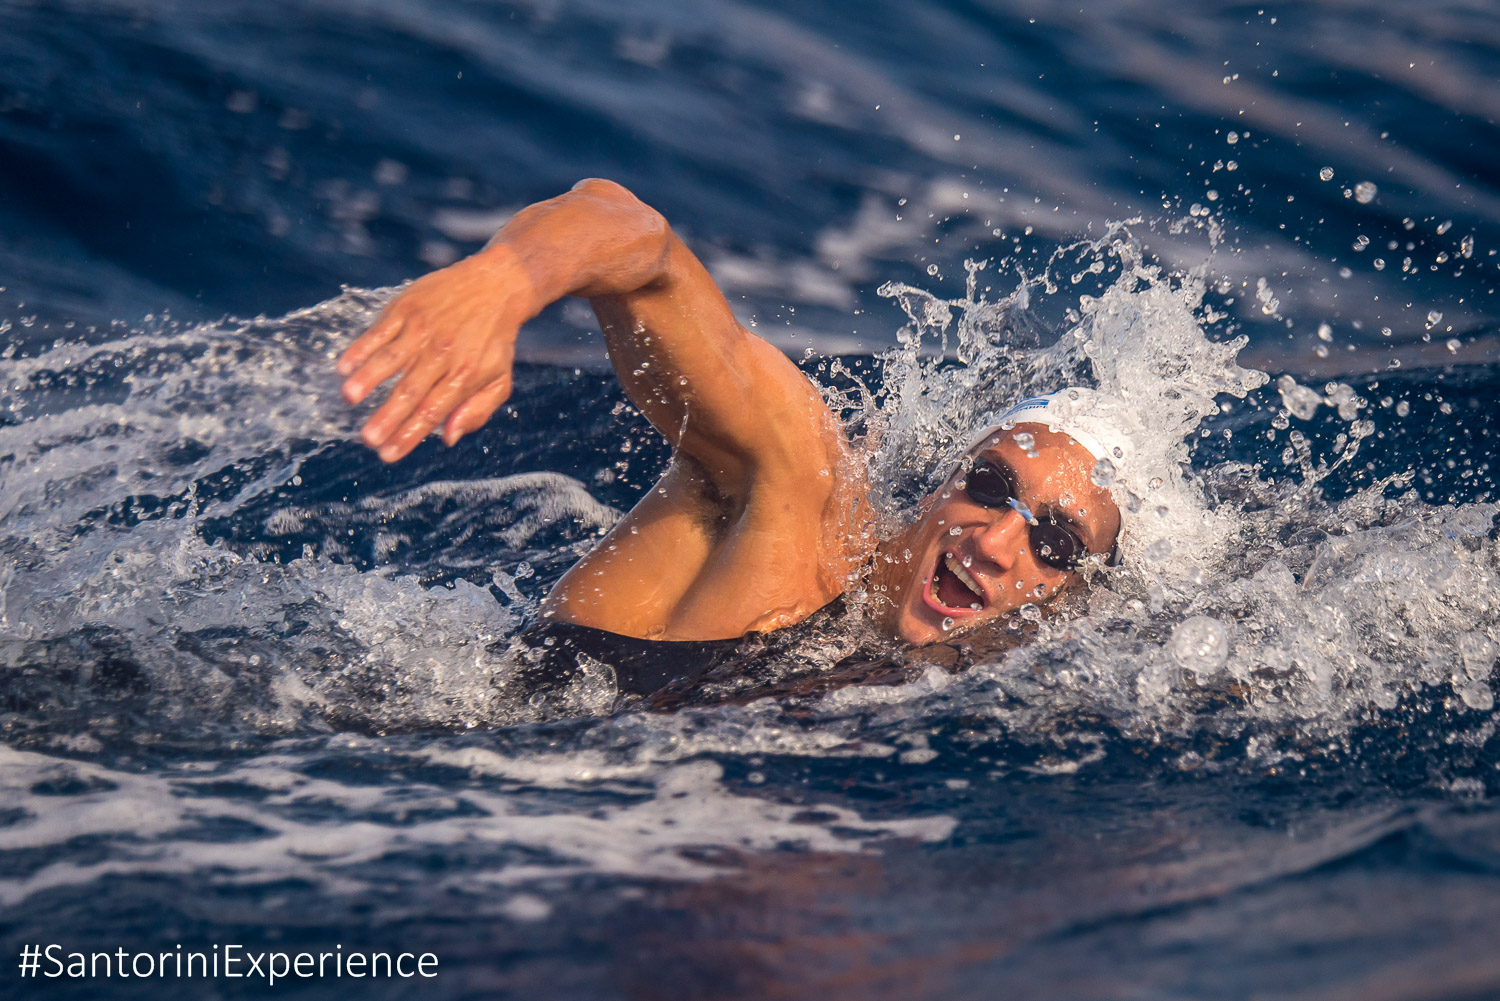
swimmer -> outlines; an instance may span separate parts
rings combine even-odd
[[[360,433],[385,462],[397,462],[437,428],[448,445],[482,426],[510,396],[516,338],[522,325],[564,295],[587,298],[599,320],[612,366],[630,400],[673,447],[661,480],[552,589],[540,609],[545,620],[648,641],[713,641],[791,627],[833,602],[862,571],[869,591],[887,598],[876,614],[890,636],[914,647],[938,642],[1053,598],[1080,582],[1083,563],[1109,560],[1123,543],[1121,509],[1096,471],[1114,434],[1099,395],[1080,388],[1028,401],[990,420],[942,486],[920,503],[916,520],[887,539],[876,539],[864,469],[816,387],[782,352],[742,327],[705,268],[658,214],[617,183],[591,178],[555,198],[524,208],[477,254],[412,282],[337,362],[347,400],[356,405],[392,377],[397,382]]]

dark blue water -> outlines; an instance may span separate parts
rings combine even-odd
[[[1307,363],[1318,323],[1329,322],[1340,342],[1414,341],[1426,332],[1426,306],[1442,305],[1444,333],[1492,327],[1500,201],[1490,152],[1499,140],[1490,90],[1497,26],[1486,5],[1448,3],[1392,11],[1387,4],[1089,4],[1069,14],[1023,4],[839,5],[480,3],[120,3],[8,3],[3,10],[4,283],[20,314],[100,324],[169,313],[184,321],[287,312],[351,286],[391,285],[478,246],[509,212],[594,174],[619,179],[669,216],[771,336],[825,346],[889,344],[892,325],[872,293],[881,280],[918,278],[934,262],[951,286],[965,255],[996,256],[994,229],[1046,249],[1106,221],[1140,214],[1156,222],[1203,204],[1227,220],[1238,280],[1267,279],[1291,321],[1291,344],[1266,344],[1266,356]],[[1266,342],[1281,325],[1251,308],[1244,317]],[[550,350],[572,327],[563,316],[547,329]],[[1368,204],[1347,196],[1362,181],[1377,186]]]
[[[1500,826],[1494,676],[1500,636],[1500,536],[1495,486],[1500,175],[1493,166],[1500,18],[1487,4],[947,4],[239,3],[11,2],[0,12],[0,859],[0,953],[56,941],[66,951],[207,949],[432,951],[436,980],[77,980],[0,975],[2,997],[1049,998],[1483,999],[1500,996]],[[1223,549],[1186,577],[1106,582],[963,672],[869,642],[857,615],[822,645],[791,641],[748,655],[750,686],[697,693],[676,713],[640,712],[586,689],[562,705],[511,704],[495,694],[509,636],[550,585],[653,480],[667,454],[606,373],[587,309],[558,306],[527,330],[516,398],[482,433],[387,469],[357,444],[330,363],[398,283],[476,249],[514,209],[594,174],[619,179],[665,213],[722,282],[739,314],[828,385],[874,389],[892,425],[880,468],[907,458],[912,489],[941,464],[935,417],[893,372],[937,393],[961,367],[877,357],[907,321],[876,289],[890,280],[962,297],[965,259],[984,259],[993,301],[1030,274],[1054,279],[985,330],[1014,357],[1056,338],[1117,275],[1099,248],[1052,254],[1125,218],[1147,264],[1204,275],[1208,337],[1248,336],[1241,358],[1273,379],[1192,434],[1198,484],[1224,518]],[[884,686],[800,687],[855,650],[899,668]],[[1283,373],[1324,401],[1300,415]],[[978,396],[1023,388],[1004,365]],[[1152,278],[1126,300],[1151,313]]]

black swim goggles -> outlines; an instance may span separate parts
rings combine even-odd
[[[1091,554],[1077,532],[1070,526],[1050,516],[1044,521],[1033,516],[1028,518],[1031,550],[1039,561],[1054,569],[1065,572],[1073,571]],[[995,509],[1009,507],[1016,508],[1024,515],[1028,513],[1018,500],[1014,474],[1008,467],[979,457],[961,474],[958,485],[976,504]]]

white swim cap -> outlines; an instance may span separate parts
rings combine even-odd
[[[1116,397],[1084,387],[1070,387],[1050,394],[1029,398],[983,419],[983,430],[972,444],[977,444],[998,429],[1028,423],[1068,435],[1095,458],[1094,482],[1108,489],[1119,510],[1120,528],[1116,543],[1121,561],[1134,561],[1149,548],[1164,556],[1160,542],[1166,540],[1165,552],[1170,552],[1173,537],[1180,538],[1191,522],[1200,522],[1205,512],[1201,497],[1184,482],[1180,470],[1160,446],[1160,436],[1152,434],[1134,406]]]
[[[1100,396],[1096,391],[1075,387],[1047,395],[1027,398],[1001,413],[985,419],[989,427],[986,434],[994,427],[1024,423],[1036,423],[1066,434],[1091,453],[1096,460],[1123,458],[1126,442],[1109,440],[1120,438],[1106,422],[1079,420],[1081,408],[1077,405],[1090,397],[1094,403]]]

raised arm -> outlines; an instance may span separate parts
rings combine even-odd
[[[358,403],[384,381],[401,374],[389,397],[362,429],[362,437],[388,462],[403,457],[440,424],[447,444],[482,425],[510,395],[515,339],[521,325],[552,301],[570,294],[589,298],[601,323],[613,366],[632,401],[671,442],[697,461],[722,490],[745,488],[756,470],[827,461],[825,448],[809,448],[809,439],[826,442],[834,422],[814,387],[781,352],[742,328],[704,267],[655,212],[613,181],[586,180],[564,195],[523,209],[478,254],[415,281],[345,353],[338,363],[347,399]]]

